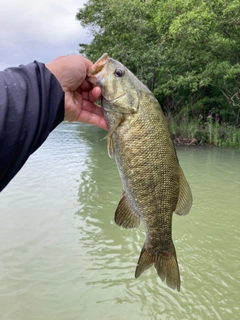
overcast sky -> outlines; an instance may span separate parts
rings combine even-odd
[[[66,55],[74,53],[78,53],[78,43],[90,43],[91,37],[87,29],[82,28],[79,21],[75,21],[75,15],[87,0],[43,0],[39,1],[27,0],[0,0],[0,71],[5,68],[29,63],[35,60],[46,63],[61,55]]]

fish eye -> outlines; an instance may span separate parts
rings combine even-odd
[[[114,73],[115,76],[118,77],[122,77],[124,74],[125,73],[124,70],[120,69],[116,69]]]

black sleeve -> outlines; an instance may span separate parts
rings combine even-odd
[[[35,62],[27,65],[16,68],[10,68],[0,72],[0,192],[5,187],[21,168],[31,154],[45,141],[49,134],[64,118],[64,93],[56,78],[51,73],[42,63]]]

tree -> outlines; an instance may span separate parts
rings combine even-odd
[[[157,33],[155,23],[153,19],[154,8],[151,0],[139,1],[141,0],[134,0],[130,1],[126,0],[90,0],[84,7],[78,11],[76,18],[81,22],[82,26],[90,28],[94,38],[90,44],[80,44],[80,53],[84,54],[94,61],[98,59],[105,51],[112,57],[119,60],[129,68],[144,82],[148,85],[151,90],[154,90],[156,83],[156,75],[158,71],[161,59],[160,55],[161,49],[161,42]]]
[[[230,98],[239,91],[240,64],[239,66],[240,40],[240,3],[238,0],[229,2],[225,0],[202,1],[186,0],[177,0],[173,2],[168,0],[166,1],[154,1],[157,8],[155,20],[159,34],[164,34],[166,41],[166,59],[161,71],[160,77],[161,81],[159,91],[164,94],[164,97],[169,99],[169,94],[172,98],[172,101],[177,100],[180,104],[180,113],[187,112],[196,117],[199,113],[209,113],[209,111],[216,113],[220,113],[224,120],[238,122],[239,106],[230,102]]]
[[[166,113],[176,115],[187,118],[207,117],[209,113],[218,113],[226,121],[239,124],[240,105],[239,101],[240,93],[239,89],[240,71],[240,0],[234,0],[230,2],[226,0],[214,0],[210,1],[198,0],[120,0],[89,0],[82,9],[78,11],[76,17],[84,27],[90,28],[94,38],[90,44],[80,44],[80,51],[95,62],[104,52],[123,63],[153,91]]]

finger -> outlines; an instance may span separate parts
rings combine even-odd
[[[77,90],[78,92],[82,94],[84,92],[90,92],[90,94],[91,94],[89,98],[94,99],[90,101],[98,101],[101,97],[101,90],[99,86],[93,87],[93,85],[92,84],[85,80],[84,80],[80,87]]]
[[[83,91],[81,92],[83,99],[88,100],[91,102],[96,102],[100,100],[101,100],[101,89],[99,87],[95,87],[91,89],[91,90],[87,92],[88,91]]]
[[[105,120],[102,116],[99,116],[93,113],[89,112],[85,110],[82,110],[79,116],[79,117],[78,121],[88,123],[86,124],[91,124],[102,128],[106,130],[108,130],[108,128],[107,124]]]
[[[100,100],[101,98],[101,91],[100,87],[95,87],[90,91],[89,92],[89,96],[88,94],[89,101],[95,102]]]
[[[93,64],[91,61],[86,58],[82,57],[83,58],[85,62],[85,66],[87,67],[87,72],[88,70]]]
[[[84,91],[90,91],[93,87],[94,86],[85,79],[82,83],[80,87],[77,89],[80,90],[81,92]]]
[[[89,101],[83,100],[82,103],[82,110],[96,115],[100,117],[104,118],[102,109],[101,108],[101,107]]]

